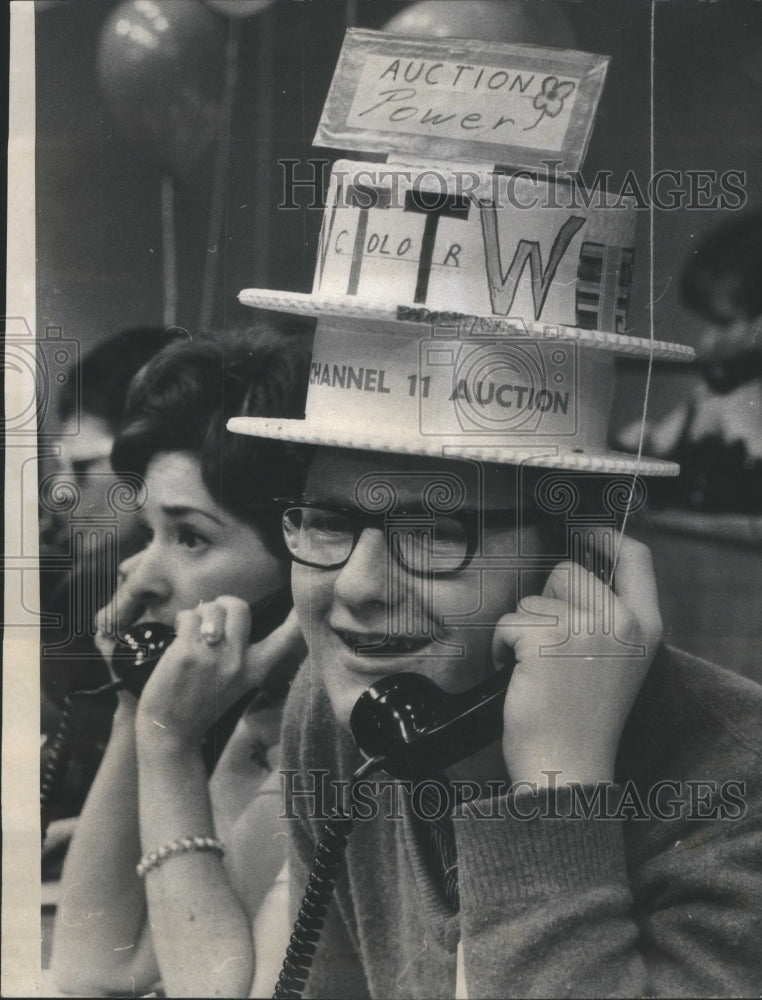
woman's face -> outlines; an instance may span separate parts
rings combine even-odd
[[[198,459],[191,452],[158,453],[149,463],[145,476],[147,501],[138,519],[146,540],[143,549],[122,563],[121,569],[125,576],[124,585],[139,601],[141,609],[135,621],[156,621],[172,626],[178,613],[223,595],[236,596],[251,604],[261,600],[286,584],[288,577],[288,565],[268,550],[259,531],[222,508],[211,496],[203,482]]]

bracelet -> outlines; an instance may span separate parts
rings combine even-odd
[[[181,837],[168,843],[157,850],[144,855],[136,867],[136,871],[139,877],[144,877],[147,872],[158,867],[168,859],[173,856],[191,851],[212,851],[222,856],[225,852],[225,848],[222,842],[217,838],[209,836]]]

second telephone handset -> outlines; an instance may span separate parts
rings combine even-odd
[[[387,675],[367,689],[355,703],[350,718],[350,727],[355,742],[368,761],[353,774],[354,780],[378,770],[403,778],[427,775],[444,769],[488,746],[501,736],[503,728],[503,704],[514,667],[515,660],[465,692],[452,694],[444,691],[428,677],[412,672],[400,672]],[[315,859],[280,975],[273,996],[279,999],[301,997],[307,980],[352,824],[351,816],[339,810],[326,825],[323,839],[316,849]]]
[[[381,679],[362,694],[355,704],[350,717],[350,728],[356,744],[363,754],[370,759],[384,758],[378,765],[394,777],[426,774],[445,769],[493,743],[502,734],[504,699],[515,664],[515,660],[465,692],[453,694],[444,691],[428,677],[412,672],[393,673]]]
[[[395,777],[420,776],[436,770],[443,770],[488,746],[502,735],[504,699],[515,667],[515,659],[511,650],[507,650],[510,662],[475,686],[464,692],[455,694],[445,692],[429,678],[413,672],[393,673],[381,679],[360,696],[351,713],[350,726],[355,743],[366,757],[377,762],[375,769],[383,769]],[[592,554],[584,563],[586,569],[594,568],[597,576],[613,588],[614,568],[606,554],[598,552],[598,566],[591,562]]]

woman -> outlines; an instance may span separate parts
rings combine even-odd
[[[229,344],[202,341],[167,347],[140,372],[131,387],[124,424],[115,442],[111,460],[117,472],[131,471],[145,477],[146,501],[141,515],[146,547],[121,565],[120,585],[113,602],[98,615],[99,648],[109,660],[117,636],[130,626],[151,621],[174,627],[178,635],[154,670],[139,699],[122,690],[106,754],[80,818],[65,865],[51,964],[58,987],[68,992],[141,994],[160,982],[167,995],[247,995],[253,974],[252,926],[258,907],[283,863],[283,837],[273,836],[278,812],[275,775],[280,709],[255,696],[258,707],[245,711],[209,785],[203,745],[216,742],[215,721],[263,678],[273,664],[294,668],[305,649],[292,615],[268,639],[248,649],[251,624],[260,627],[287,587],[289,570],[278,517],[269,500],[300,489],[301,465],[284,447],[226,433],[225,423],[233,414],[293,416],[302,412],[307,358],[297,339],[261,334]],[[258,843],[256,872],[242,856]]]

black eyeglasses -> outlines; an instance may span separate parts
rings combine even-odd
[[[460,572],[470,563],[478,549],[480,523],[487,519],[516,523],[516,511],[484,511],[462,509],[446,514],[396,510],[392,513],[367,513],[357,509],[310,501],[276,500],[283,507],[282,524],[285,542],[292,559],[299,564],[321,569],[339,569],[346,565],[364,529],[372,526],[383,531],[392,554],[398,564],[410,574],[446,576]]]

